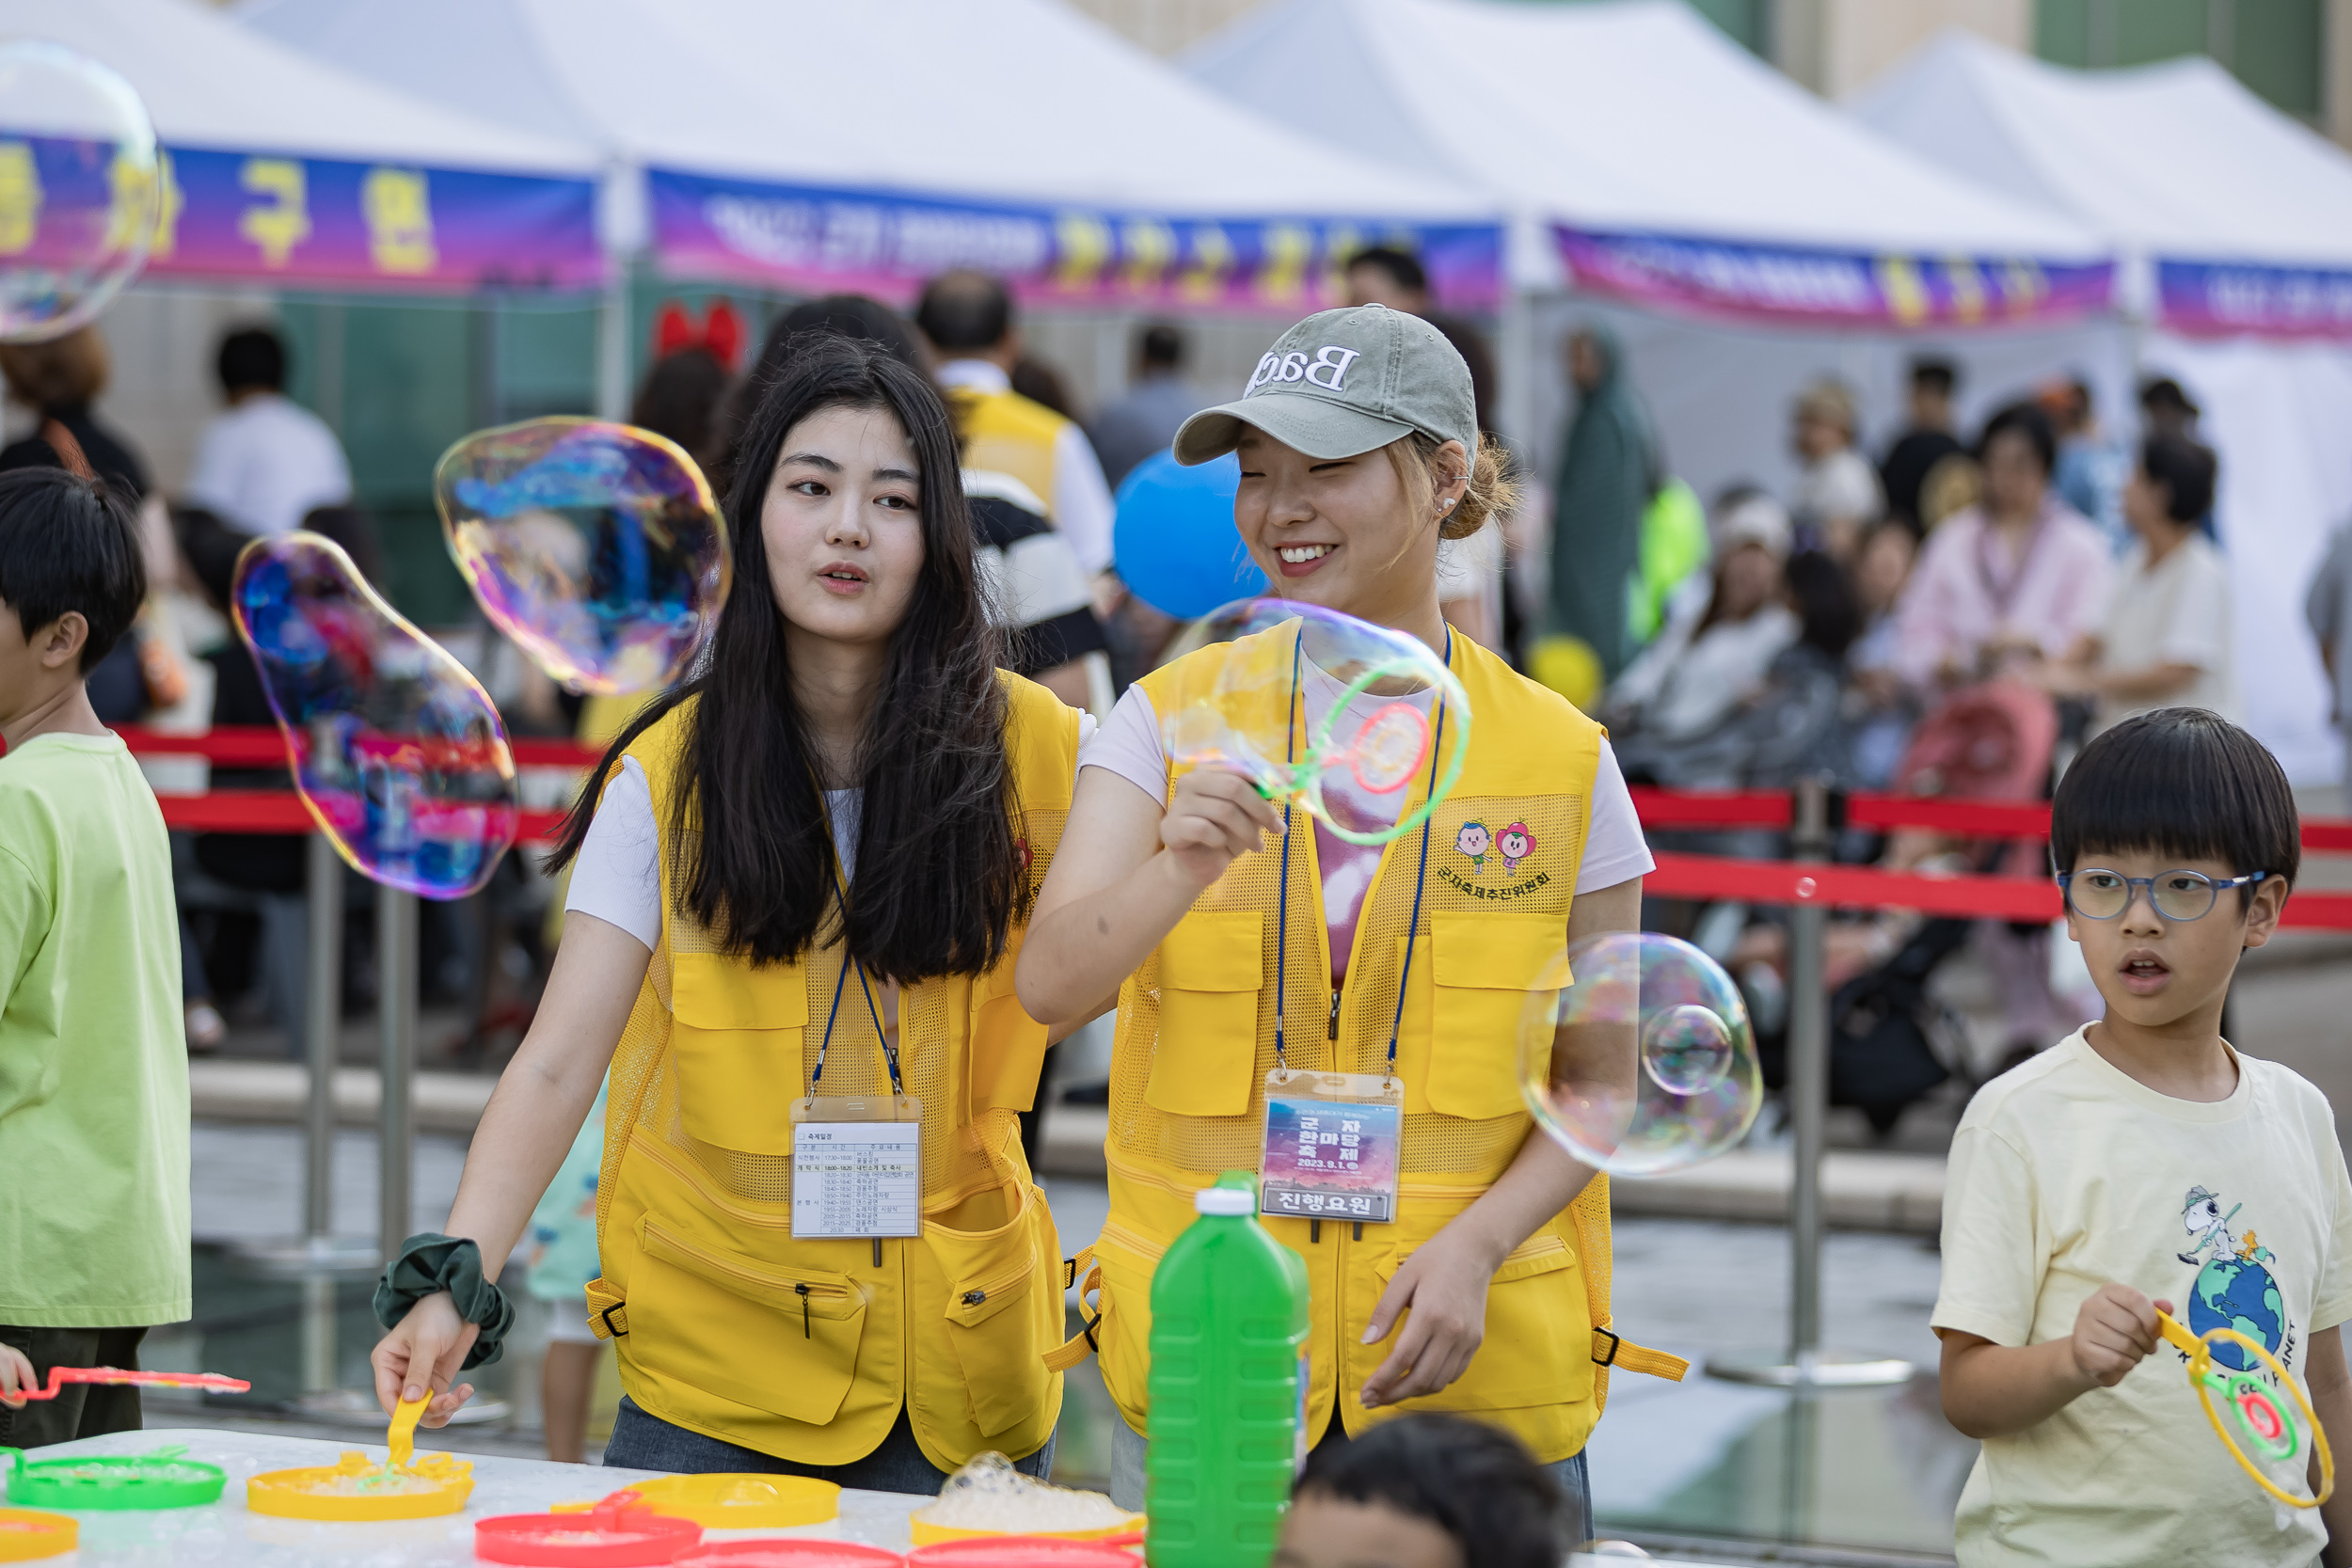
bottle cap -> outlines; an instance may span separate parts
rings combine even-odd
[[[1204,1215],[1232,1217],[1251,1216],[1258,1211],[1254,1194],[1219,1186],[1200,1188],[1195,1194],[1195,1206],[1198,1212]]]

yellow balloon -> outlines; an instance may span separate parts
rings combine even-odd
[[[1536,681],[1567,698],[1579,710],[1589,710],[1598,702],[1604,684],[1603,669],[1594,650],[1581,639],[1562,635],[1538,638],[1530,653],[1530,673]]]

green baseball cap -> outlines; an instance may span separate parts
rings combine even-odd
[[[1241,399],[1193,414],[1177,432],[1172,450],[1179,464],[1200,465],[1234,450],[1245,423],[1311,457],[1327,461],[1359,455],[1418,431],[1440,442],[1457,440],[1472,454],[1477,451],[1478,431],[1470,373],[1460,355],[1438,330],[1421,318],[1375,305],[1319,311],[1291,327],[1258,362]]]

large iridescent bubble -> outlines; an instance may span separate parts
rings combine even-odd
[[[706,479],[688,454],[662,436],[625,424],[574,418],[548,418],[481,431],[453,445],[436,467],[435,489],[450,552],[489,618],[553,678],[577,690],[614,696],[662,689],[685,674],[714,626],[728,585],[732,562],[725,528]]]
[[[378,882],[442,900],[480,890],[517,834],[516,768],[501,718],[485,691],[454,657],[419,631],[370,588],[342,549],[320,535],[298,531],[253,541],[239,557],[230,598],[235,624],[253,656],[287,747],[298,790],[317,822],[348,864]]]
[[[1519,1045],[1523,1096],[1542,1128],[1578,1159],[1618,1177],[1651,1177],[1702,1164],[1741,1142],[1760,1109],[1764,1087],[1749,1021],[1737,987],[1721,966],[1694,945],[1665,935],[1635,932],[1603,934],[1567,947],[1541,976],[1544,988],[1531,991],[1523,1011]]]
[[[1460,683],[1439,655],[1415,637],[1319,607],[1269,597],[1230,604],[1190,627],[1178,646],[1184,653],[1222,644],[1220,655],[1181,660],[1168,676],[1173,692],[1159,721],[1170,759],[1191,766],[1240,770],[1272,800],[1293,800],[1344,840],[1378,845],[1417,830],[1458,778],[1468,751],[1472,714]]]
[[[0,341],[27,342],[57,338],[91,321],[144,266],[156,234],[166,191],[159,150],[146,109],[130,85],[110,68],[62,45],[36,39],[0,40]]]

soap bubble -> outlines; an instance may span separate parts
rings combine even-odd
[[[0,41],[0,341],[27,342],[58,338],[89,322],[142,269],[155,237],[165,194],[157,143],[145,108],[130,85],[110,68],[61,45],[34,38]]]
[[[1214,644],[1229,644],[1224,657],[1184,658],[1168,676],[1174,689],[1160,721],[1167,752],[1178,763],[1239,770],[1272,800],[1293,799],[1347,842],[1375,846],[1417,830],[1458,778],[1469,746],[1471,716],[1466,693],[1442,657],[1415,637],[1318,607],[1272,597],[1231,603],[1190,627],[1178,646],[1185,654]]]
[[[368,586],[343,550],[320,535],[299,531],[257,539],[239,556],[230,604],[239,633],[254,656],[270,705],[285,736],[298,791],[335,848],[357,871],[387,885],[444,900],[481,889],[517,833],[517,792],[515,768],[502,723],[488,697],[457,659],[405,621]]]
[[[1747,1014],[1736,985],[1717,962],[1688,942],[1656,933],[1608,933],[1569,945],[1545,973],[1565,986],[1531,992],[1522,1016],[1520,1040],[1522,1093],[1540,1125],[1579,1160],[1619,1177],[1655,1176],[1702,1164],[1740,1143],[1762,1105],[1763,1083]]]
[[[728,586],[732,561],[724,526],[706,478],[686,452],[664,437],[633,426],[577,418],[546,418],[478,432],[449,448],[435,470],[435,491],[450,552],[487,616],[553,678],[576,690],[616,696],[665,688],[685,674],[714,626]]]

